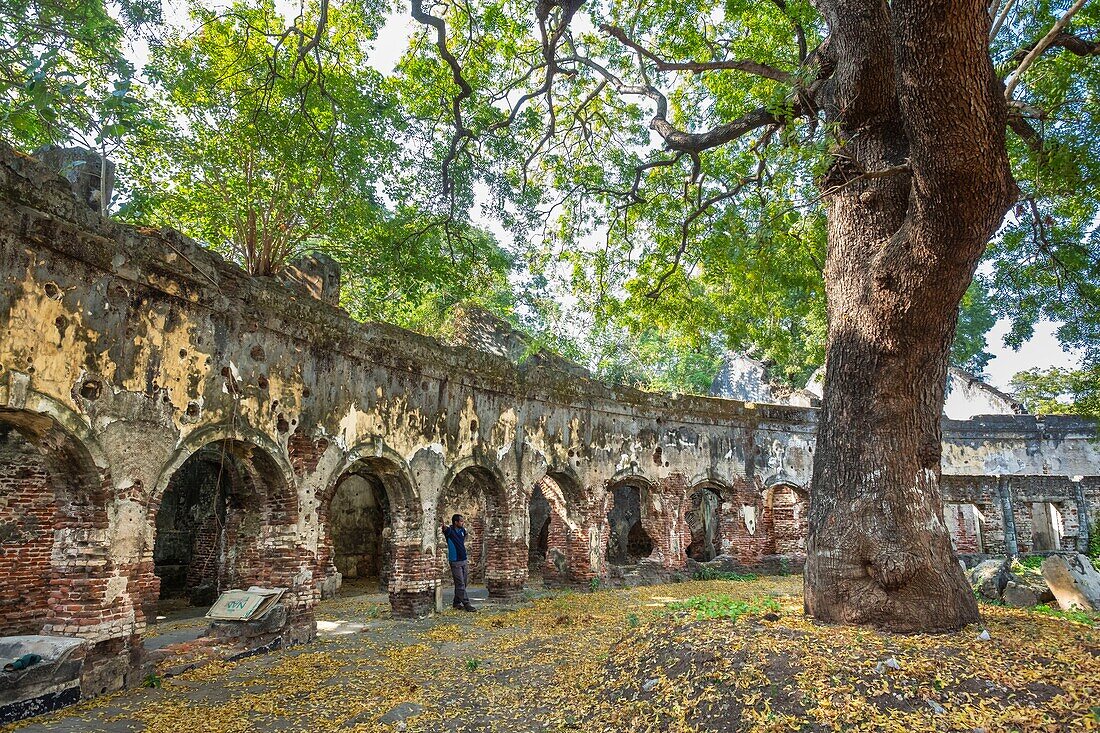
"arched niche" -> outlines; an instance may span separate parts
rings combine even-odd
[[[554,510],[546,494],[553,496],[556,486],[551,490],[550,485],[553,480],[545,478],[535,484],[529,503],[528,512],[528,571],[531,576],[541,576],[543,567],[547,560],[550,544],[550,531]]]
[[[185,458],[170,474],[157,503],[152,559],[159,586],[160,614],[178,606],[208,606],[226,589],[287,584],[293,569],[273,560],[271,536],[273,527],[287,527],[297,522],[297,496],[277,461],[262,447],[242,440],[223,438],[204,444]]]
[[[506,525],[507,499],[502,481],[494,472],[484,466],[473,464],[456,471],[447,482],[437,501],[437,518],[449,524],[454,513],[463,515],[469,536],[466,546],[468,555],[470,581],[485,581],[490,570],[496,570],[508,562],[507,548],[502,547]],[[441,539],[439,545],[441,573],[445,584],[451,582],[447,561],[447,543]]]
[[[619,566],[632,566],[649,557],[653,550],[653,541],[646,530],[644,514],[648,503],[649,484],[639,479],[629,478],[618,481],[607,488],[610,498],[610,505],[607,512],[608,538],[606,557],[609,564]]]
[[[687,509],[684,516],[690,535],[686,551],[688,558],[698,562],[709,562],[722,553],[722,548],[723,498],[719,486],[710,483],[695,486],[689,493]]]
[[[399,563],[400,538],[408,539],[420,525],[422,513],[406,469],[394,459],[382,456],[358,458],[341,471],[319,501],[319,520],[322,527],[322,563],[328,570],[327,574],[337,580],[322,589],[322,596],[332,595],[341,584],[371,592],[388,590]]]
[[[87,445],[46,414],[22,410],[0,409],[0,576],[0,635],[50,633],[74,625],[70,620],[83,614],[93,617],[103,608],[103,591],[112,571],[108,546],[96,539],[108,525],[106,506],[109,483],[105,470],[97,466]]]
[[[808,520],[809,498],[808,493],[801,487],[788,483],[779,483],[768,487],[766,495],[766,508],[772,552],[776,555],[800,561],[805,559],[808,534]]]

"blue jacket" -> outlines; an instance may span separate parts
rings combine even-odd
[[[465,545],[465,541],[467,534],[465,528],[458,528],[451,526],[443,526],[443,532],[448,542],[448,558],[449,562],[457,562],[467,560],[467,553]]]

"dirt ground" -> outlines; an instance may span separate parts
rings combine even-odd
[[[591,593],[549,593],[512,606],[485,605],[478,615],[452,611],[420,621],[391,619],[382,596],[360,595],[321,604],[319,642],[229,664],[214,664],[163,681],[161,688],[128,690],[15,726],[21,731],[226,733],[230,731],[368,731],[524,733],[540,731],[629,732],[668,731],[1100,731],[1100,622],[989,606],[982,608],[986,625],[943,636],[902,636],[812,623],[802,615],[799,576],[738,581],[705,581]]]

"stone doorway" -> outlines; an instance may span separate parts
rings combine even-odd
[[[333,564],[340,575],[342,584],[349,584],[365,590],[383,591],[387,588],[394,558],[393,532],[389,502],[384,486],[378,477],[368,473],[350,473],[340,480],[332,497],[328,514],[329,530],[331,534],[333,551]]]
[[[1062,514],[1057,505],[1053,503],[1043,502],[1032,503],[1032,551],[1037,552],[1054,552],[1061,549],[1062,539],[1064,532],[1064,524]]]
[[[607,560],[611,565],[624,566],[635,565],[650,556],[653,550],[653,543],[643,525],[643,489],[636,485],[628,483],[616,485],[612,490],[612,503],[607,515],[608,533]]]

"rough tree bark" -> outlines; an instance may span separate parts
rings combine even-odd
[[[824,395],[815,457],[805,589],[806,612],[820,620],[871,625],[902,632],[951,630],[979,620],[976,604],[956,560],[943,519],[940,495],[940,428],[947,364],[961,300],[986,245],[1017,195],[1006,151],[1007,103],[987,50],[992,20],[985,0],[813,0],[828,23],[828,40],[808,53],[803,29],[794,21],[803,69],[816,77],[794,93],[786,113],[764,106],[708,130],[683,129],[670,119],[668,98],[645,72],[631,83],[561,39],[581,0],[545,0],[538,5],[543,57],[527,74],[544,69],[544,81],[535,94],[524,94],[494,131],[509,124],[527,102],[550,90],[556,72],[593,74],[624,97],[645,97],[655,110],[650,125],[674,155],[638,166],[627,200],[636,200],[644,172],[690,157],[697,178],[700,155],[758,130],[779,128],[792,119],[825,113],[836,159],[821,184],[830,224],[825,276],[829,320]],[[663,70],[737,70],[789,83],[795,78],[768,65],[742,59],[672,62],[649,50],[622,27],[604,24],[599,29],[636,53],[640,69],[648,62]],[[471,95],[455,56],[447,49],[444,20],[423,14],[414,0],[414,17],[435,28],[441,57],[449,64],[459,92],[453,97],[455,132],[443,176],[461,141],[478,135],[462,123],[461,101]],[[1091,42],[1054,40],[1075,53],[1093,53]],[[545,21],[556,7],[561,19],[551,27]],[[551,124],[537,147],[555,134]],[[722,202],[736,193],[711,198]],[[772,0],[782,10],[786,0]]]
[[[987,41],[991,23],[985,0],[818,0],[830,28],[829,55],[836,68],[824,98],[826,114],[836,133],[836,161],[821,184],[828,205],[829,235],[825,277],[829,319],[824,397],[815,457],[805,589],[806,613],[825,621],[872,625],[899,632],[954,630],[979,619],[975,600],[956,560],[943,519],[939,493],[942,411],[948,354],[956,326],[958,306],[984,249],[1016,195],[1005,146],[1006,103],[988,54]]]

